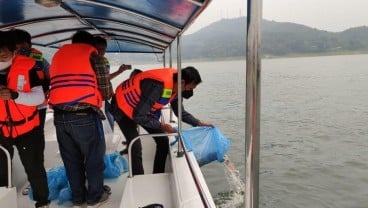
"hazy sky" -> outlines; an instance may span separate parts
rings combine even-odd
[[[339,32],[352,27],[368,25],[368,0],[263,0],[263,19],[272,20],[279,22],[293,22],[319,29],[334,32]],[[213,0],[208,7],[199,17],[192,27],[187,33],[192,33],[205,26],[222,18],[232,18],[246,15],[247,0]]]

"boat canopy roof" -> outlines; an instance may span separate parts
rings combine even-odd
[[[71,37],[77,30],[84,30],[89,32],[94,35],[100,35],[106,38],[108,43],[106,52],[125,53],[163,53],[166,48],[174,41],[176,37],[184,32],[189,26],[208,5],[211,0],[33,0],[0,0],[0,30],[22,29],[28,31],[32,37],[32,45],[51,48],[58,48],[66,43],[70,43]],[[50,3],[57,6],[50,7]]]

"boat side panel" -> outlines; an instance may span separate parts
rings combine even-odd
[[[170,155],[173,169],[173,173],[170,178],[172,186],[176,190],[174,195],[175,201],[174,199],[175,207],[186,208],[196,207],[197,208],[204,207],[196,186],[196,184],[192,176],[188,165],[184,157],[176,157],[176,150],[172,149]],[[203,193],[208,200],[211,207],[215,208],[216,207],[200,169],[195,159],[193,154],[189,151],[189,159],[192,160],[194,172],[198,175],[199,183],[203,189]]]

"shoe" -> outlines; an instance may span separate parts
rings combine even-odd
[[[107,192],[104,192],[101,197],[99,201],[100,202],[98,202],[94,204],[88,204],[87,208],[97,208],[101,206],[108,201],[109,195]]]
[[[109,193],[107,194],[111,194],[111,189],[108,185],[104,185],[103,188],[104,188],[104,192]]]
[[[22,191],[22,195],[28,195],[29,193],[30,188],[30,184],[28,184]]]

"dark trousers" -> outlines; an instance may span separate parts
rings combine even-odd
[[[69,112],[55,111],[54,116],[54,123],[56,130],[57,139],[61,155],[72,192],[72,200],[73,204],[81,204],[85,202],[89,204],[94,204],[99,201],[104,191],[103,186],[104,156],[106,150],[106,146],[101,121],[96,112]],[[87,179],[88,188],[86,188],[86,181]]]
[[[44,165],[44,154],[45,142],[40,133],[39,128],[35,128],[30,132],[17,137],[16,139],[9,138],[5,138],[0,135],[0,144],[8,150],[12,158],[14,154],[13,144],[17,148],[19,155],[20,159],[22,163],[31,186],[33,193],[33,197],[36,202],[36,207],[48,204],[49,203],[48,199],[49,193],[47,179],[45,170]],[[2,151],[0,151],[0,186],[8,186],[7,173],[7,163],[5,153]]]
[[[139,135],[136,122],[131,119],[123,112],[119,109],[117,107],[115,99],[112,99],[111,106],[113,116],[114,115],[115,119],[119,126],[127,141],[128,146],[132,140]],[[156,143],[156,150],[153,171],[153,173],[163,173],[165,170],[165,165],[167,156],[169,149],[169,141],[168,137],[165,136],[161,137],[155,137],[154,139]],[[141,141],[139,140],[133,144],[132,149],[132,154],[131,152],[132,158],[132,171],[134,175],[144,174],[144,170],[142,162],[142,148]],[[149,133],[165,133],[160,129],[154,129],[142,127]]]
[[[41,133],[44,134],[44,133],[43,129],[45,128],[46,114],[46,110],[48,109],[44,108],[43,109],[39,109],[38,112],[38,113],[40,116],[40,126],[39,126],[42,131]]]
[[[45,107],[44,109],[40,109],[38,110],[39,114],[40,122],[39,128],[42,130],[40,132],[43,138],[45,139],[44,130],[46,116],[46,112],[47,110]]]

